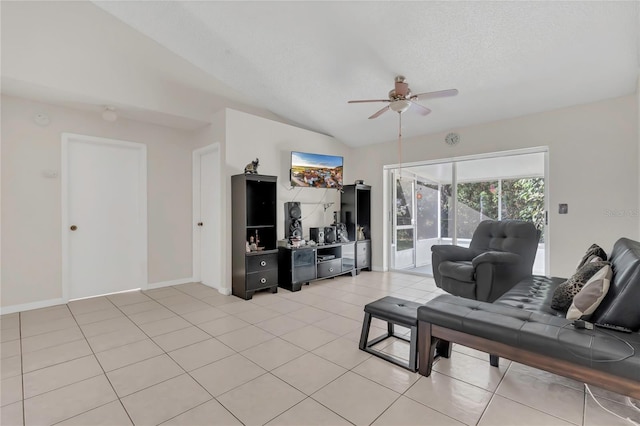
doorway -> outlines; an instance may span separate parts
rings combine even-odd
[[[435,161],[392,167],[387,167],[391,181],[389,186],[391,211],[389,261],[390,269],[431,276],[431,246],[445,244],[468,246],[474,231],[481,221],[489,219],[495,220],[516,219],[532,221],[542,233],[534,265],[533,274],[545,275],[548,256],[546,248],[547,235],[546,176],[547,152],[545,148],[534,149],[467,157],[444,161]]]
[[[63,299],[68,300],[143,288],[147,287],[147,186],[146,145],[137,143],[73,134],[62,134],[62,165],[61,169],[62,201],[62,261]]]
[[[221,184],[220,145],[216,143],[193,151],[193,270],[194,280],[219,290],[222,290],[222,278],[221,239],[220,235],[221,223],[222,189]]]

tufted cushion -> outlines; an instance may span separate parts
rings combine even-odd
[[[640,310],[637,303],[640,299],[640,242],[621,237],[615,244],[611,254],[611,260],[613,275],[608,293],[591,318],[593,322],[613,324],[629,328],[635,331],[640,330]]]
[[[454,262],[450,261],[442,261],[438,267],[439,271],[442,276],[452,278],[459,281],[466,282],[473,282],[475,278],[475,269],[471,261],[458,261]]]
[[[608,262],[590,262],[581,267],[575,274],[564,283],[559,286],[554,292],[552,301],[551,302],[551,308],[567,312],[571,304],[573,299],[588,281],[602,269],[606,267],[608,268]]]
[[[551,308],[551,302],[555,289],[561,284],[566,281],[564,278],[537,276],[535,275],[524,279],[498,299],[493,303],[521,309],[531,312],[535,312],[564,317],[565,313]]]
[[[598,307],[606,295],[608,291],[612,274],[611,268],[607,265],[598,271],[584,286],[575,296],[567,312],[566,318],[574,320],[580,318],[587,319]]]
[[[521,255],[524,260],[524,264],[532,264],[536,254],[537,246],[531,246],[531,240],[539,241],[539,232],[532,222],[519,221],[515,220],[493,221],[487,220],[480,223],[474,232],[470,246],[471,249],[486,251],[498,251],[515,253]]]
[[[612,338],[610,332],[603,332],[597,328],[593,330],[576,330],[571,324],[571,320],[561,317],[509,307],[496,303],[481,302],[448,295],[441,295],[418,308],[418,320],[494,341],[522,349],[560,359],[637,381],[640,381],[640,339],[640,333],[618,334],[624,341]]]

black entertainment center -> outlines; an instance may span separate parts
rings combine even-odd
[[[299,291],[303,284],[347,274],[356,275],[362,270],[370,270],[371,260],[371,207],[370,186],[361,184],[342,186],[340,216],[334,218],[336,224],[310,229],[310,235],[317,243],[301,245],[292,242],[301,243],[302,227],[300,202],[285,202],[285,235],[288,239],[286,246],[277,247],[276,228],[277,177],[249,173],[232,177],[232,294],[245,299],[251,299],[255,291],[266,290],[276,292],[278,286],[293,291]],[[332,175],[341,177],[340,173]]]
[[[302,285],[320,279],[329,278],[349,273],[354,276],[356,275],[355,262],[355,242],[347,242],[313,246],[291,247],[279,247],[278,258],[279,263],[278,286],[293,291],[299,291]]]

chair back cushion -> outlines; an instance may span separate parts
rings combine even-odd
[[[485,220],[480,223],[474,232],[469,248],[487,251],[498,251],[515,253],[523,257],[523,268],[531,271],[535,258],[539,240],[540,233],[532,222],[516,220],[505,220],[501,221]]]

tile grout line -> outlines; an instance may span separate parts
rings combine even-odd
[[[74,320],[78,326],[97,363],[100,367],[113,392],[121,406],[124,411],[131,422],[132,425],[136,425],[135,424],[129,413],[124,406],[124,405],[102,365],[99,361],[93,348],[89,343],[85,334],[72,311],[69,309]],[[96,407],[63,420],[61,421],[67,420],[95,409],[103,406],[112,402],[111,401],[98,407]],[[116,309],[121,310],[112,300],[107,297],[105,298],[114,305]]]

